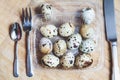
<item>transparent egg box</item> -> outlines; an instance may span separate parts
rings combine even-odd
[[[53,68],[45,68],[41,66],[41,59],[44,55],[41,53],[40,52],[39,46],[40,40],[43,36],[41,34],[39,30],[41,26],[49,24],[55,25],[57,28],[61,26],[61,25],[65,23],[70,22],[76,27],[75,33],[79,33],[80,28],[82,24],[81,17],[80,19],[81,11],[84,8],[90,7],[88,8],[93,8],[95,11],[96,16],[94,21],[92,23],[93,27],[94,25],[95,33],[95,39],[97,44],[96,47],[95,51],[91,53],[93,60],[93,61],[92,65],[86,68],[80,69],[74,67],[70,69],[66,69],[69,71],[69,70],[76,71],[93,71],[101,69],[104,63],[104,54],[103,45],[104,45],[101,31],[102,31],[101,23],[102,18],[101,14],[99,10],[100,10],[98,3],[98,1],[96,0],[92,1],[94,0],[68,0],[62,1],[64,0],[59,0],[59,2],[55,0],[49,0],[46,2],[38,0],[32,0],[28,6],[32,8],[33,14],[33,28],[30,34],[31,34],[31,38],[30,36],[31,42],[31,51],[33,63],[33,66],[39,70],[51,70],[55,71],[60,70],[67,70],[59,67]],[[46,21],[43,20],[43,16],[40,12],[40,6],[45,3],[48,3],[52,5],[53,11],[52,18],[50,20]],[[50,40],[54,43],[56,40],[61,39],[65,39],[62,37],[55,37]],[[79,53],[77,49],[76,51],[72,52],[76,55]]]

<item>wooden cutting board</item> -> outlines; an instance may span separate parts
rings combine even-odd
[[[110,47],[109,49],[108,44],[105,39],[104,27],[104,23],[102,20],[102,25],[101,27],[103,28],[101,32],[103,33],[104,43],[105,46],[102,47],[104,47],[104,51],[105,57],[104,55],[105,60],[102,69],[98,70],[99,71],[89,72],[80,72],[72,73],[72,71],[62,71],[55,72],[49,71],[49,72],[42,70],[37,70],[37,69],[35,66],[34,71],[34,76],[30,78],[26,76],[25,61],[25,54],[26,56],[25,49],[25,33],[23,32],[22,40],[20,40],[18,44],[19,50],[18,54],[19,56],[19,72],[20,74],[18,78],[14,78],[13,75],[13,64],[14,52],[13,54],[14,48],[14,42],[10,39],[9,34],[9,26],[14,22],[20,22],[20,18],[19,17],[21,12],[21,8],[25,7],[29,4],[30,0],[0,0],[0,80],[102,80],[109,80],[110,78],[111,63],[110,52]],[[120,4],[119,6],[120,1],[119,0],[115,0],[115,6],[117,26],[117,32],[119,37],[120,35],[120,22],[119,24],[120,16]],[[120,66],[120,39],[118,39],[118,48],[119,64]],[[99,0],[100,10],[101,15],[99,16],[103,16],[102,9],[103,11],[102,0]],[[46,1],[51,1],[49,0],[45,0]],[[44,0],[40,0],[40,1],[44,1]]]

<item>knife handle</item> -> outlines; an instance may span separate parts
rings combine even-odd
[[[120,75],[119,70],[118,61],[117,48],[117,42],[113,42],[111,43],[112,49],[112,65],[113,63],[112,70],[112,80],[120,80]]]

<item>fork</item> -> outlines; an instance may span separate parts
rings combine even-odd
[[[33,72],[32,68],[31,64],[32,66],[32,60],[31,62],[32,58],[31,60],[30,47],[30,35],[29,34],[31,30],[32,24],[32,19],[31,8],[27,9],[28,8],[24,9],[22,7],[22,22],[23,30],[25,31],[26,35],[26,56],[27,54],[26,59],[27,57],[26,61],[27,65],[26,66],[27,70],[26,68],[27,75],[28,77],[32,77],[33,76]]]

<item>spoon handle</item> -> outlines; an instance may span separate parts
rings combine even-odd
[[[30,37],[29,32],[25,32],[28,33],[26,35],[27,39],[26,37],[27,41],[27,75],[28,77],[32,77],[33,75],[32,65],[32,61],[30,51]]]
[[[14,60],[13,67],[14,65],[13,69],[13,73],[14,77],[18,77],[19,76],[18,73],[18,52],[17,41],[15,41],[15,47],[14,56]]]

